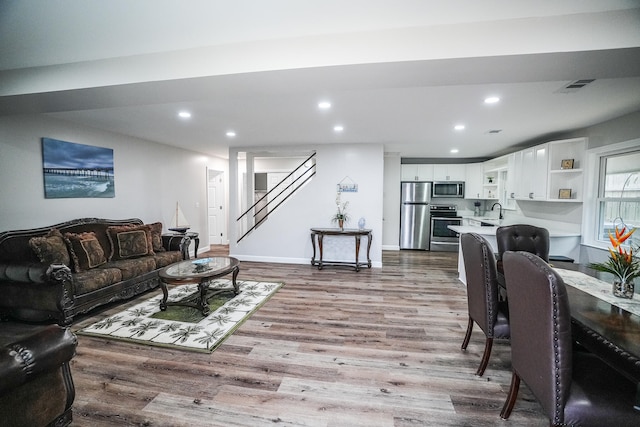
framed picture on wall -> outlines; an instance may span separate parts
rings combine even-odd
[[[44,188],[45,198],[115,198],[114,171],[114,162],[113,149],[74,143],[48,138],[42,138]]]

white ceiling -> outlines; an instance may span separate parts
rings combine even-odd
[[[0,1],[0,115],[43,113],[69,121],[223,157],[228,156],[228,147],[258,147],[337,143],[382,143],[386,151],[412,157],[485,157],[508,151],[509,147],[591,125],[640,110],[640,2],[636,0],[566,0],[562,1],[466,0],[321,0],[234,0],[137,0],[68,0],[64,2]],[[558,93],[564,86],[577,79],[596,79],[575,93]],[[333,103],[332,109],[321,113],[315,105],[325,98]],[[482,100],[489,95],[501,96],[501,103],[487,107]],[[179,109],[188,109],[194,115],[187,122],[176,117]],[[344,132],[336,135],[331,128],[336,124],[344,125]],[[452,130],[457,122],[467,125],[463,133]],[[232,140],[224,135],[230,128],[238,133]],[[461,150],[454,156],[451,147]]]

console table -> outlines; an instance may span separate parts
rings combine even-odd
[[[329,228],[311,228],[311,238],[313,250],[313,256],[311,260],[311,265],[317,265],[320,271],[324,265],[346,265],[355,267],[355,271],[359,271],[361,266],[366,266],[371,269],[370,250],[372,239],[372,229],[351,229]],[[355,262],[328,261],[328,262],[323,261],[323,240],[324,236],[349,236],[355,238]],[[367,262],[359,262],[359,256],[360,242],[362,236],[366,236],[368,241],[367,246],[367,255],[366,253]],[[316,260],[316,241],[319,251],[319,260]]]

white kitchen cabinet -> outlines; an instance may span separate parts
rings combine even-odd
[[[483,199],[483,163],[471,163],[465,165],[465,199]]]
[[[433,164],[401,164],[401,177],[402,181],[433,181],[433,169],[434,171]]]
[[[564,140],[552,141],[480,163],[464,164],[402,164],[401,175],[403,181],[465,181],[465,199],[499,201],[505,209],[516,209],[516,200],[563,202],[583,202],[587,141],[585,137]]]
[[[513,153],[513,169],[514,175],[512,193],[513,191],[513,199],[517,200],[525,198],[525,192],[528,188],[528,184],[527,182],[528,178],[524,174],[524,150]]]
[[[418,180],[417,171],[416,165],[406,164],[402,164],[401,167],[401,180],[404,181],[416,181]]]
[[[540,145],[523,150],[519,152],[515,153],[514,165],[515,173],[517,178],[515,184],[515,199],[524,200],[547,200],[548,166],[548,150],[549,144],[545,143]]]
[[[504,180],[505,195],[504,198],[504,209],[512,210],[516,210],[516,187],[517,175],[515,169],[515,160],[516,156],[515,153],[510,153],[512,154],[507,155],[507,171]]]
[[[586,161],[586,137],[565,140],[553,141],[513,153],[513,160],[514,180],[508,184],[508,191],[509,199],[563,202],[579,202],[583,201],[584,175],[583,167]]]
[[[547,196],[548,168],[548,144],[542,144],[542,145],[534,147],[533,179],[532,186],[533,200],[545,200]]]
[[[434,164],[433,167],[433,181],[465,181],[466,169],[464,164]]]

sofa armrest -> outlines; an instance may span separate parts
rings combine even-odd
[[[65,264],[53,264],[49,265],[40,263],[23,263],[19,264],[11,263],[0,263],[0,281],[7,281],[38,284],[54,283],[58,283],[66,281],[71,281],[71,270]]]
[[[21,336],[13,340],[6,336],[1,337],[2,343],[0,350],[0,395],[26,382],[40,374],[57,368],[70,361],[75,354],[77,343],[77,338],[69,329],[53,325],[49,325],[45,327],[35,328],[29,325],[29,329],[35,332]],[[11,329],[11,322],[2,326],[6,329]]]
[[[61,324],[70,324],[72,317],[71,311],[75,299],[73,275],[68,267],[62,264],[47,265],[38,263],[22,264],[0,264],[0,313],[0,318],[13,317],[28,321],[39,322],[54,318]]]

